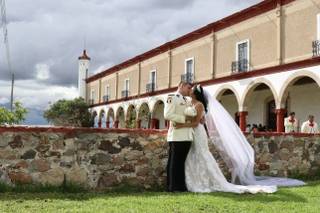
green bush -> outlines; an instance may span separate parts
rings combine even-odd
[[[51,105],[49,109],[45,111],[43,116],[47,119],[47,121],[57,126],[63,126],[86,127],[91,127],[93,124],[93,119],[89,111],[89,106],[85,101],[83,98],[76,98],[73,100],[64,100],[66,99],[59,100],[52,105]]]
[[[25,120],[25,118],[28,112],[27,109],[24,108],[21,103],[17,101],[17,102],[14,103],[14,107],[12,112],[3,107],[0,107],[0,125],[7,124],[11,125],[14,124],[18,124]]]

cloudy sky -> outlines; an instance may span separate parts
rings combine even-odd
[[[8,31],[11,55],[11,62],[16,78],[14,99],[21,101],[30,111],[26,124],[44,124],[45,122],[42,118],[42,111],[47,108],[48,104],[63,98],[71,99],[77,96],[77,80],[78,64],[77,57],[81,55],[84,45],[91,59],[90,74],[97,73],[109,67],[164,43],[233,13],[260,2],[260,0],[54,0],[6,0],[7,11]],[[3,34],[1,29],[0,34],[0,105],[8,106],[10,98],[10,80],[11,76],[8,71],[3,40]]]

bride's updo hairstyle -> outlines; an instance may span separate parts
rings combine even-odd
[[[193,94],[195,95],[196,99],[196,100],[200,101],[203,105],[204,107],[206,113],[207,111],[207,106],[208,104],[206,98],[205,98],[203,89],[201,85],[199,84],[198,84],[194,86],[193,89]]]

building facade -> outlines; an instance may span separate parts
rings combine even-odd
[[[86,100],[90,103],[92,112],[96,117],[96,126],[111,128],[148,128],[161,129],[166,128],[168,123],[163,119],[163,111],[165,99],[168,93],[174,92],[181,79],[187,79],[200,84],[209,89],[214,97],[218,99],[239,124],[241,129],[245,130],[247,124],[261,124],[267,126],[270,131],[283,132],[283,120],[288,112],[294,111],[301,124],[309,114],[315,115],[315,120],[320,121],[320,19],[320,0],[265,0],[260,3],[194,31],[90,77],[86,79]]]

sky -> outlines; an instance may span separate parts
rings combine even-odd
[[[185,34],[231,14],[237,12],[261,1],[262,0],[54,0],[7,0],[6,4],[8,36],[9,40],[12,69],[15,74],[15,82],[14,99],[20,101],[30,111],[24,124],[47,124],[42,115],[43,111],[48,108],[49,104],[61,99],[72,99],[78,96],[77,84],[78,74],[78,58],[85,47],[91,60],[89,73],[92,75]],[[0,106],[8,107],[10,100],[10,93],[11,75],[8,69],[2,30],[0,32]]]

